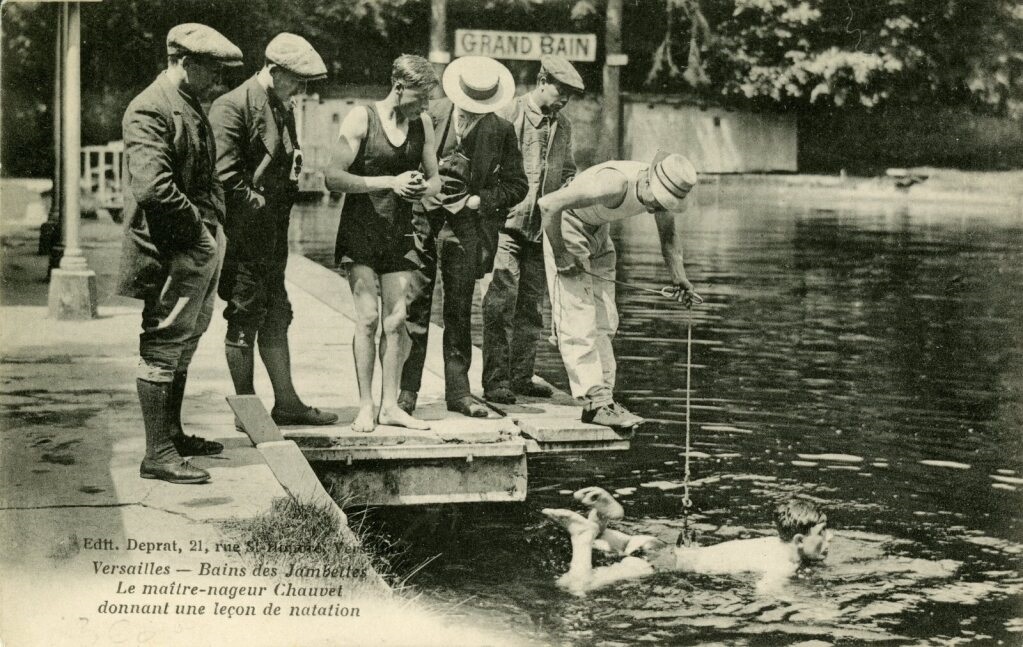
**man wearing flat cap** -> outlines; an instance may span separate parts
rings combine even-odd
[[[139,471],[141,477],[177,483],[201,483],[209,480],[209,472],[190,464],[184,457],[220,454],[222,444],[184,434],[181,424],[181,409],[189,365],[200,339],[210,323],[223,254],[224,194],[216,172],[216,143],[199,98],[217,83],[222,66],[241,65],[242,52],[215,29],[193,22],[173,27],[167,35],[168,67],[128,105],[122,123],[125,152],[125,232],[118,286],[119,294],[143,300],[140,360],[136,383],[145,426],[146,452]]]
[[[682,248],[676,228],[676,215],[686,209],[685,198],[697,181],[697,171],[684,155],[658,152],[650,163],[631,161],[610,161],[590,167],[576,176],[567,186],[541,198],[538,202],[543,224],[546,273],[557,343],[568,375],[572,395],[583,404],[582,421],[622,429],[631,429],[644,421],[614,400],[616,364],[611,341],[617,329],[618,317],[615,301],[616,252],[610,237],[610,223],[644,213],[652,213],[655,217],[664,259],[675,285],[674,297],[687,307],[702,301],[687,277],[683,262]]]
[[[526,198],[512,208],[500,233],[493,272],[483,299],[483,384],[485,399],[500,404],[513,404],[517,394],[535,397],[550,397],[553,393],[548,385],[534,379],[536,349],[543,325],[542,305],[545,287],[541,219],[536,200],[562,187],[576,172],[572,151],[571,123],[562,110],[573,96],[581,94],[585,88],[582,79],[569,61],[559,56],[547,55],[542,58],[536,86],[531,92],[517,98],[498,114],[513,123],[530,189]]]
[[[303,37],[283,32],[272,39],[265,49],[265,64],[257,74],[212,103],[210,115],[218,150],[217,171],[225,189],[227,249],[218,293],[227,303],[224,313],[227,323],[225,355],[237,394],[254,394],[254,351],[257,347],[275,393],[271,415],[277,424],[327,425],[336,422],[339,416],[306,405],[297,394],[292,381],[288,331],[293,315],[285,285],[290,212],[298,192],[297,182],[302,160],[291,99],[306,91],[307,81],[325,78],[327,70],[320,56]]]

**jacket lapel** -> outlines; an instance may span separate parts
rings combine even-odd
[[[257,131],[266,149],[267,154],[273,157],[278,148],[280,136],[266,90],[263,89],[254,76],[249,81],[247,91],[250,111],[254,119]]]

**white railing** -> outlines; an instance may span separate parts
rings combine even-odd
[[[91,196],[95,201],[96,207],[111,210],[119,210],[123,208],[122,178],[122,166],[124,146],[122,141],[114,141],[104,145],[81,146],[81,181],[82,191]]]

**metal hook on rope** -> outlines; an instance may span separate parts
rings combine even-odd
[[[695,530],[689,530],[689,516],[693,503],[689,491],[691,476],[690,458],[691,452],[690,434],[691,386],[692,350],[692,330],[693,324],[691,307],[687,311],[687,346],[685,400],[685,439],[684,472],[683,511],[683,527],[675,545],[690,547],[695,541]]]
[[[635,290],[653,294],[673,300],[678,300],[681,288],[676,285],[665,286],[659,289],[654,289],[607,277],[596,274],[587,270],[581,270],[582,273],[597,279]],[[699,305],[705,301],[698,294],[692,293],[692,305]]]
[[[684,486],[682,518],[683,526],[677,541],[677,546],[691,546],[695,544],[696,530],[689,528],[689,517],[693,503],[689,491],[691,476],[690,458],[691,454],[690,432],[691,428],[691,379],[692,357],[692,333],[693,323],[692,306],[704,303],[704,299],[691,290],[689,302],[685,303],[687,314],[687,352],[686,367],[685,438]],[[676,301],[682,301],[681,296],[684,289],[677,285],[666,286],[658,290],[598,275],[587,270],[580,270],[585,274],[598,279],[632,289],[653,294]]]

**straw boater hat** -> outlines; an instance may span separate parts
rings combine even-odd
[[[505,106],[514,98],[515,84],[511,72],[501,63],[491,58],[482,56],[466,56],[454,60],[445,69],[442,80],[442,86],[447,97],[458,107],[468,112],[480,114],[495,112]]]
[[[650,182],[650,189],[660,205],[670,212],[680,211],[684,209],[684,200],[697,181],[697,171],[691,162],[684,156],[680,154],[670,154],[662,150],[658,150],[649,166],[648,175]]]

